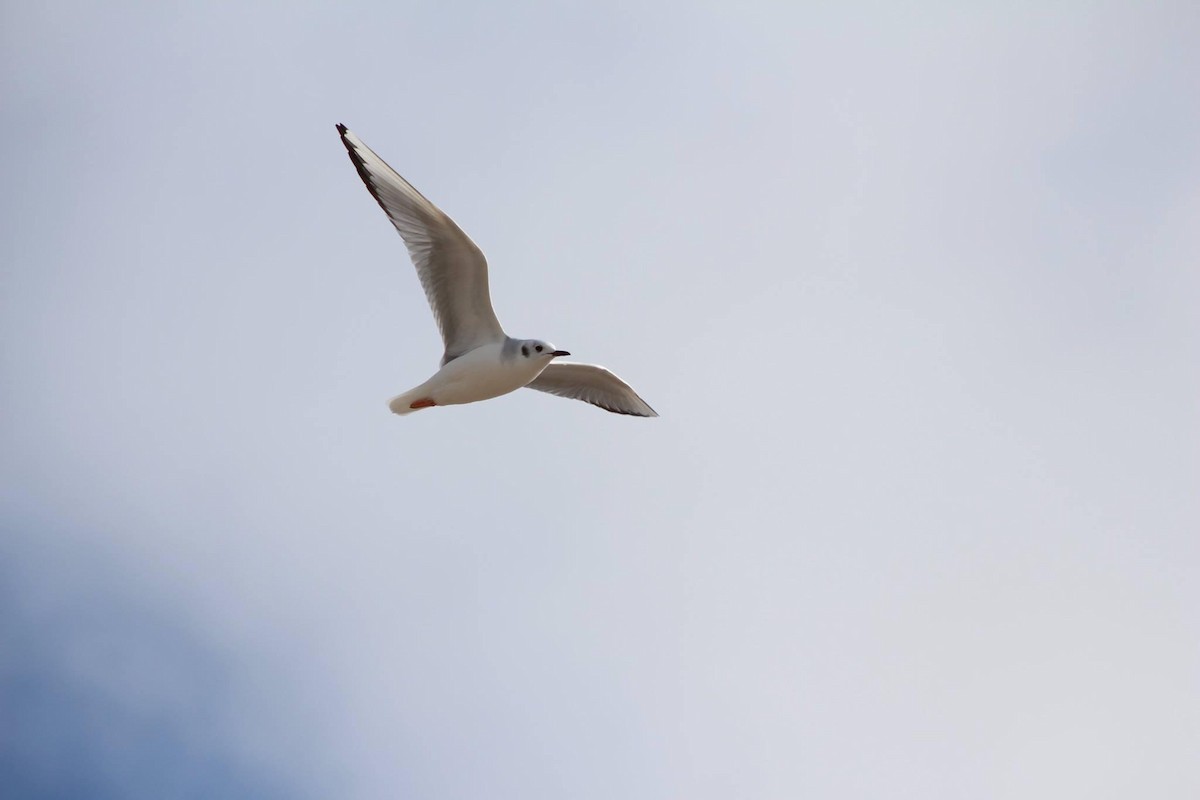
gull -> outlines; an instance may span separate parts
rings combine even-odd
[[[470,403],[493,398],[526,387],[567,398],[585,401],[611,412],[642,417],[659,416],[627,383],[602,366],[555,361],[571,354],[539,339],[517,339],[505,334],[491,305],[486,261],[479,247],[445,214],[437,208],[341,123],[336,128],[361,179],[405,242],[446,347],[439,370],[424,383],[390,400],[389,409],[401,416],[423,408]]]

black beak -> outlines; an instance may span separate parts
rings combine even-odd
[[[566,356],[572,355],[568,351],[560,350],[554,350],[550,355],[555,357]]]

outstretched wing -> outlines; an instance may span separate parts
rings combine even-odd
[[[491,305],[486,261],[481,251],[460,228],[343,125],[336,126],[350,157],[364,183],[404,240],[433,313],[445,346],[444,364],[480,345],[505,339],[505,335]]]
[[[527,387],[562,397],[584,401],[614,413],[645,417],[659,416],[631,387],[610,371],[601,366],[564,362],[552,362]]]

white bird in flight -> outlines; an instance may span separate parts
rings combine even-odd
[[[542,340],[512,338],[503,331],[491,305],[486,261],[481,251],[460,228],[343,125],[336,125],[352,162],[366,186],[404,240],[444,341],[445,350],[440,369],[424,383],[390,400],[389,407],[395,413],[404,415],[423,408],[469,403],[489,399],[526,387],[590,403],[611,412],[643,417],[657,417],[657,413],[616,375],[601,366],[554,361],[570,354]]]

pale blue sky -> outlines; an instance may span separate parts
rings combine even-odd
[[[9,4],[0,14],[1,176],[0,780],[23,797],[956,798],[1196,797],[1200,743],[1200,165],[1200,13],[1193,3],[855,4],[703,4]],[[625,376],[663,417],[638,421],[525,390],[488,403],[393,417],[385,403],[435,370],[441,345],[403,246],[354,173],[333,127],[343,121],[467,230],[490,258],[494,304],[509,333],[545,339]]]

